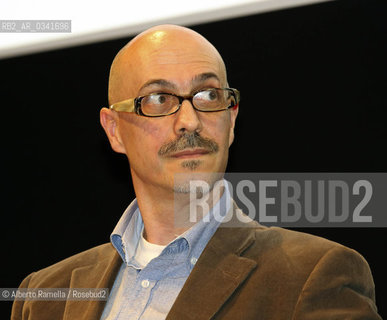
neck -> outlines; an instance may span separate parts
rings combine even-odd
[[[144,224],[144,238],[151,243],[161,245],[166,245],[172,241],[191,227],[197,222],[201,220],[204,215],[207,214],[212,207],[219,199],[223,192],[223,187],[221,192],[214,193],[212,189],[202,200],[199,194],[196,200],[196,194],[184,193],[175,193],[172,188],[168,189],[157,186],[144,183],[132,175],[134,188],[136,192],[137,201]],[[194,206],[195,200],[197,205]]]

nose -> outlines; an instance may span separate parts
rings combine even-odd
[[[202,129],[202,124],[197,111],[193,107],[193,106],[189,100],[184,100],[180,108],[176,114],[176,117],[174,125],[174,130],[177,135],[181,135],[185,133],[200,132]]]

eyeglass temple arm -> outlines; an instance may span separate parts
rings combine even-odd
[[[126,112],[135,112],[135,108],[134,99],[132,98],[133,99],[128,99],[111,105],[109,108],[109,109],[117,111]]]
[[[234,93],[235,94],[236,102],[234,106],[231,107],[234,109],[238,108],[240,100],[240,93],[237,89],[231,88],[230,88]]]

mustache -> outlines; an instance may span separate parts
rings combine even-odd
[[[196,131],[192,133],[185,133],[175,140],[167,143],[162,146],[159,150],[158,155],[161,156],[168,156],[176,152],[182,151],[186,149],[200,148],[204,149],[210,153],[216,153],[219,149],[218,144],[214,141],[208,138],[201,137]]]

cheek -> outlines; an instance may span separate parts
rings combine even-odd
[[[153,160],[157,158],[159,149],[166,139],[165,134],[165,130],[162,130],[162,126],[156,118],[151,120],[144,118],[144,119],[134,115],[132,115],[122,123],[120,133],[125,146],[126,154],[132,167],[140,165],[144,167],[155,164]]]
[[[213,113],[210,117],[206,117],[206,119],[203,119],[203,136],[207,136],[207,137],[216,141],[219,145],[219,149],[228,149],[229,145],[230,123],[230,116],[226,113],[221,116],[219,114]]]

